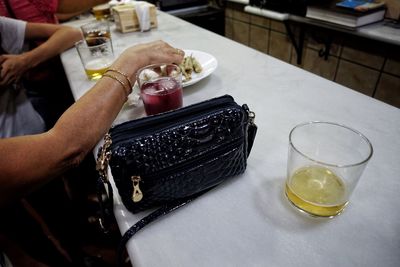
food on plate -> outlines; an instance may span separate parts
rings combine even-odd
[[[196,58],[191,55],[184,58],[183,62],[180,64],[179,65],[180,68],[184,77],[182,81],[186,82],[192,79],[191,74],[192,76],[193,70],[195,73],[199,73],[203,70],[201,65]]]

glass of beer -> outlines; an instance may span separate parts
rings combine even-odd
[[[179,66],[172,64],[155,64],[144,67],[137,72],[137,79],[145,109],[147,115],[153,115],[182,107],[183,102],[182,87],[182,74]]]
[[[110,67],[114,60],[114,56],[112,47],[110,39],[101,37],[98,37],[93,40],[98,44],[96,45],[89,46],[86,41],[82,40],[76,43],[75,46],[77,50],[86,73],[88,79],[93,80],[97,80],[102,77],[103,73]]]
[[[348,203],[351,195],[357,184],[367,164],[373,153],[373,148],[370,142],[364,135],[357,131],[346,126],[329,122],[309,122],[298,125],[291,130],[289,137],[289,145],[287,175],[285,190],[286,195],[291,204],[299,210],[315,217],[324,217],[331,218],[341,213]]]
[[[81,26],[81,30],[86,41],[89,46],[94,46],[99,45],[99,37],[102,38],[106,38],[111,40],[111,35],[109,22],[107,21],[99,21],[95,20]]]

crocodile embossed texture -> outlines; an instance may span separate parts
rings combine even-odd
[[[115,182],[122,200],[127,209],[134,213],[178,199],[187,197],[217,185],[228,178],[244,172],[247,158],[246,144],[247,117],[241,107],[235,108],[226,108],[204,116],[198,115],[184,123],[173,123],[171,127],[111,145],[112,153],[110,165]],[[142,177],[139,183],[140,188],[143,193],[143,199],[135,204],[132,200],[133,186],[131,179],[133,175]]]

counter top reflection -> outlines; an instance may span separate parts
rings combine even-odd
[[[218,68],[210,76],[191,86],[184,88],[184,106],[224,94],[231,94],[238,103],[247,103],[256,114],[256,119],[259,129],[245,174],[215,189],[188,205],[146,227],[128,243],[128,251],[134,266],[219,266],[399,266],[400,262],[400,180],[400,110],[269,56],[193,25],[162,12],[158,14],[159,27],[148,32],[123,34],[119,33],[112,27],[113,44],[117,55],[130,45],[161,39],[179,48],[203,51],[215,56],[218,61]],[[339,216],[331,220],[317,220],[298,214],[288,203],[284,195],[289,131],[302,121],[330,121],[350,126],[361,132],[372,142],[375,152],[360,181],[346,210]],[[71,49],[62,54],[62,59],[75,99],[79,97],[95,83],[87,80],[75,49]],[[121,232],[125,232],[133,223],[143,217],[145,213],[133,215],[124,208],[117,194],[115,194],[115,213]],[[117,123],[143,116],[143,106],[135,107],[125,105],[115,122]],[[70,24],[77,26],[84,22],[77,21]]]

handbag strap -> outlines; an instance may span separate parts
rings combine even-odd
[[[143,218],[130,227],[123,235],[120,241],[118,248],[117,256],[118,264],[117,266],[123,266],[123,257],[127,242],[139,231],[143,228],[150,223],[167,214],[179,208],[180,208],[189,203],[201,195],[214,188],[215,186],[201,192],[184,199],[176,200],[164,205]]]

